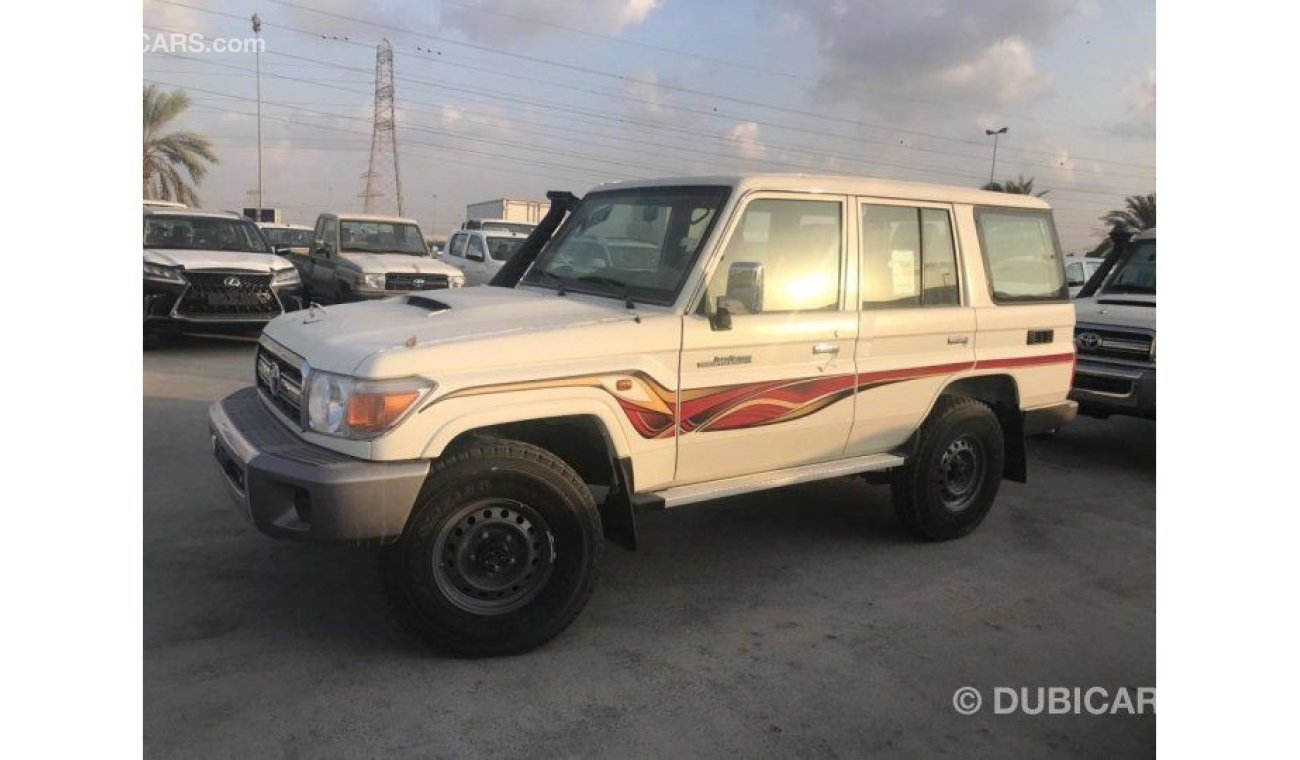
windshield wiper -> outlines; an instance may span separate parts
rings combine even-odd
[[[636,309],[635,304],[631,297],[630,290],[630,285],[623,281],[618,279],[601,275],[584,275],[579,277],[575,278],[575,282],[590,282],[605,285],[611,288],[621,290],[621,296],[624,300],[626,309]]]

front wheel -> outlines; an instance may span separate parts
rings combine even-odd
[[[402,540],[381,553],[381,573],[392,609],[405,629],[435,647],[460,656],[508,655],[533,649],[559,634],[584,608],[594,588],[602,546],[600,518],[591,494],[579,476],[560,459],[544,449],[521,442],[485,439],[451,452],[436,464]]]
[[[1000,486],[1005,460],[1003,431],[997,417],[987,404],[965,397],[942,397],[921,428],[915,449],[905,466],[896,472],[891,483],[895,508],[903,523],[914,536],[929,541],[949,540],[967,535],[983,521],[990,509]]]

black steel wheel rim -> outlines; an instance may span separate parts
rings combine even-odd
[[[462,507],[446,521],[436,540],[432,559],[434,579],[442,592],[452,604],[471,613],[488,615],[503,614],[520,608],[536,597],[549,579],[555,560],[554,538],[545,521],[536,510],[518,501],[505,499],[484,499]]]
[[[974,503],[984,484],[986,455],[982,443],[973,435],[967,434],[958,437],[951,442],[940,458],[936,473],[940,500],[945,508],[952,512],[962,512]]]

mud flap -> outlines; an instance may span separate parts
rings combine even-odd
[[[611,462],[613,481],[605,498],[599,507],[605,538],[630,551],[635,551],[637,547],[634,512],[632,499],[633,485],[632,464],[630,458],[618,458]]]

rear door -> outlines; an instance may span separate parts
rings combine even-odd
[[[731,329],[716,329],[700,310],[683,318],[683,352],[680,372],[677,483],[685,484],[834,459],[842,455],[852,422],[854,377],[853,352],[857,329],[857,309],[845,294],[856,268],[850,258],[848,199],[837,195],[763,193],[751,195],[729,231],[722,258],[715,263],[705,296],[711,309],[724,308],[731,314]]]
[[[861,255],[858,339],[856,347],[857,383],[854,424],[846,452],[851,456],[886,451],[904,442],[927,412],[937,394],[954,375],[971,370],[974,361],[975,315],[965,296],[952,207],[944,204],[860,198],[856,204]]]

